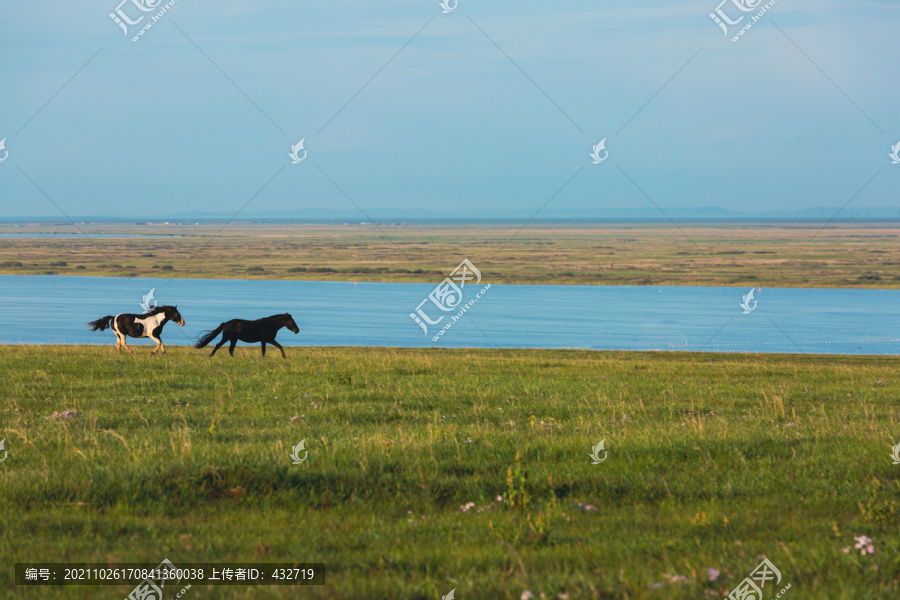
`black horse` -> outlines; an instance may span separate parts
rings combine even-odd
[[[157,347],[151,352],[151,356],[155,355],[160,349],[166,354],[165,347],[160,338],[164,326],[170,319],[183,327],[185,323],[176,306],[159,306],[141,315],[135,314],[119,314],[115,316],[107,315],[88,324],[92,331],[103,331],[111,327],[117,339],[116,346],[120,354],[123,347],[134,355],[133,351],[126,345],[126,336],[130,336],[135,338],[148,337],[157,343]]]
[[[299,333],[299,328],[289,313],[284,313],[252,321],[239,319],[235,319],[222,323],[214,330],[203,333],[195,346],[197,348],[203,348],[222,332],[222,339],[215,347],[209,356],[213,356],[220,347],[227,342],[230,342],[229,353],[232,357],[238,340],[250,343],[262,342],[262,355],[265,356],[267,343],[275,346],[281,351],[283,358],[287,358],[283,348],[275,339],[278,330],[282,327],[286,327],[295,334]]]

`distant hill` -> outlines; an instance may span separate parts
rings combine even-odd
[[[755,219],[812,220],[829,220],[838,212],[840,207],[812,207],[800,210],[757,212],[735,211],[720,207],[663,207],[663,212],[653,206],[640,208],[594,209],[556,209],[549,207],[539,213],[537,220],[563,220],[567,219],[588,220],[679,220],[701,219],[706,220],[751,220]],[[239,215],[238,219],[274,219],[359,222],[371,219],[379,221],[429,221],[528,220],[534,216],[534,212],[527,210],[485,212],[475,217],[469,215],[445,213],[422,209],[374,209],[363,212],[356,209],[337,209],[312,208],[289,211],[247,211]],[[900,219],[900,208],[884,208],[864,207],[842,209],[836,220],[878,219],[883,218]],[[232,215],[225,213],[201,212],[186,212],[172,215],[167,219],[229,219]]]
[[[537,214],[536,221],[599,221],[603,222],[630,221],[722,221],[808,221],[823,222],[832,220],[836,222],[860,220],[900,220],[900,207],[849,207],[842,210],[837,207],[811,207],[799,210],[750,212],[732,210],[720,207],[657,207],[577,209],[555,208],[551,206]],[[364,213],[356,209],[307,208],[294,210],[270,211],[244,211],[235,217],[236,221],[254,221],[275,220],[309,222],[339,222],[356,223],[373,221],[384,222],[494,222],[527,221],[535,216],[533,208],[511,211],[485,211],[476,216],[419,209],[367,209]],[[186,211],[167,215],[116,217],[94,215],[71,217],[75,221],[148,221],[152,222],[219,221],[232,219],[233,213],[214,211]],[[64,220],[60,217],[0,217],[0,222],[56,222]]]

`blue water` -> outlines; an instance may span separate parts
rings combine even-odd
[[[756,310],[745,315],[739,305],[747,288],[699,287],[493,285],[436,342],[431,339],[456,311],[443,313],[429,300],[422,308],[432,321],[445,314],[441,323],[429,327],[428,336],[409,316],[434,289],[436,284],[238,280],[212,280],[0,275],[0,344],[114,344],[111,332],[90,332],[85,324],[101,316],[123,312],[142,313],[139,303],[152,287],[159,304],[177,304],[187,324],[182,328],[169,322],[162,336],[167,345],[190,344],[203,331],[231,318],[253,319],[289,311],[300,326],[299,336],[282,329],[278,339],[285,345],[352,346],[554,348],[866,354],[900,355],[900,291],[828,289],[765,288],[755,292]],[[470,302],[486,284],[469,284],[462,290],[464,302]]]
[[[126,234],[100,234],[92,233],[86,236],[79,233],[5,233],[0,235],[0,238],[100,238],[140,238],[144,239],[159,238],[179,238],[184,236],[178,235],[148,235]]]

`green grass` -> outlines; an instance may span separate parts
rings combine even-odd
[[[889,446],[900,442],[900,361],[894,357],[868,357],[408,349],[288,348],[288,359],[259,357],[258,348],[239,348],[234,359],[181,347],[151,360],[148,346],[135,347],[137,358],[114,354],[111,347],[0,347],[0,434],[10,455],[0,466],[0,596],[14,598],[124,598],[131,587],[15,587],[11,567],[21,561],[102,562],[306,561],[327,563],[326,586],[301,588],[192,587],[184,598],[439,598],[454,588],[459,600],[567,594],[572,598],[722,598],[766,556],[782,571],[788,599],[897,598],[900,593],[900,465],[891,465]],[[876,554],[842,553],[858,534],[874,539]],[[310,455],[305,463],[293,466],[287,452],[303,438]],[[603,438],[610,455],[594,466],[587,454]],[[75,418],[50,417],[68,408],[81,411]],[[708,582],[707,567],[722,571],[718,582]]]

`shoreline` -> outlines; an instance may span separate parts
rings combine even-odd
[[[757,281],[732,282],[711,284],[700,282],[655,282],[651,283],[608,281],[582,282],[583,281],[526,280],[494,281],[490,285],[527,286],[541,286],[626,287],[687,287],[710,288],[735,288],[760,287]],[[223,281],[244,281],[248,282],[265,281],[291,281],[345,283],[355,284],[380,283],[409,284],[436,284],[435,279],[412,278],[408,279],[383,278],[371,279],[339,277],[325,278],[299,277],[249,277],[239,274],[229,276],[211,277],[200,274],[187,274],[172,277],[172,279]],[[96,273],[89,272],[77,273],[60,273],[36,272],[32,273],[10,272],[0,268],[0,276],[20,276],[95,277],[148,280],[170,279],[162,274],[157,275]],[[780,285],[762,284],[762,287],[784,289],[862,290],[900,290],[900,282],[879,285],[871,284],[862,284],[850,286],[804,284]]]
[[[589,357],[606,355],[610,358],[623,358],[660,355],[669,359],[706,357],[711,358],[740,358],[793,360],[801,357],[819,360],[844,360],[849,359],[888,360],[900,358],[900,354],[836,354],[803,352],[746,352],[663,350],[600,350],[577,348],[538,348],[532,347],[512,348],[458,347],[369,346],[293,345],[284,342],[283,347],[297,350],[314,349],[324,351],[393,352],[429,352],[453,354],[468,353],[481,353],[489,355],[498,355],[504,353],[530,354],[539,353],[582,353]],[[17,344],[0,343],[0,352],[9,350],[52,349],[66,350],[100,348],[108,347],[111,355],[117,356],[114,343],[104,344],[27,343]],[[249,357],[265,360],[282,359],[274,354],[261,357],[258,344],[238,343],[235,357],[225,356],[228,360],[237,360]],[[210,358],[206,349],[195,349],[192,345],[173,343],[164,340],[166,348],[193,349],[191,355]],[[156,345],[152,342],[143,342],[129,338],[129,345],[137,349],[151,349]],[[164,360],[173,356],[160,355],[151,357],[156,360]],[[132,359],[128,353],[122,353],[121,358]],[[142,355],[138,351],[133,359],[140,359]],[[210,360],[219,360],[218,355]],[[247,351],[256,350],[248,355]]]

